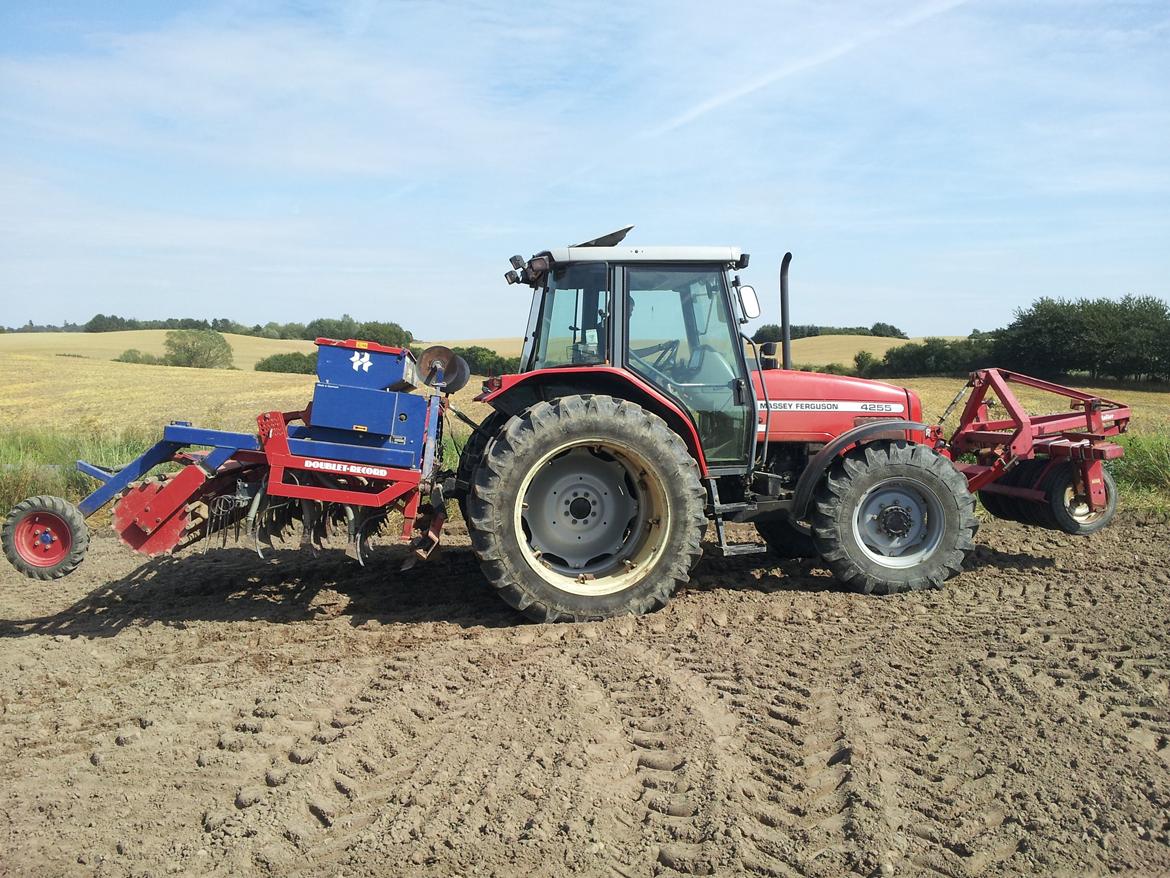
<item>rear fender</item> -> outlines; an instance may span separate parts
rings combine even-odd
[[[604,366],[547,369],[500,377],[497,386],[484,385],[489,389],[475,399],[507,414],[515,414],[538,401],[580,394],[604,394],[631,401],[661,417],[684,441],[699,467],[701,475],[707,477],[708,470],[697,431],[692,420],[680,407],[652,386],[632,374],[616,368]]]
[[[928,429],[926,425],[912,421],[896,420],[884,420],[862,425],[842,434],[827,444],[811,459],[798,481],[793,505],[790,515],[791,520],[798,521],[805,519],[814,491],[833,462],[853,446],[884,438],[906,438],[907,433],[925,434]]]

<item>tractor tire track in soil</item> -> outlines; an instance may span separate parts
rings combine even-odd
[[[753,558],[706,560],[666,609],[650,616],[571,626],[525,624],[487,589],[460,530],[431,564],[397,575],[402,549],[380,546],[365,569],[329,553],[315,559],[285,549],[268,561],[230,547],[143,563],[103,536],[77,574],[51,586],[0,573],[0,874],[413,875],[793,876],[898,875],[1160,874],[1170,872],[1170,559],[1164,528],[1122,521],[1082,540],[996,521],[985,526],[967,571],[941,591],[881,599],[848,594],[812,562]]]

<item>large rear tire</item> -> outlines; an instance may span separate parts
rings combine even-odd
[[[819,553],[838,579],[853,590],[865,593],[888,594],[938,587],[961,570],[965,558],[973,549],[978,523],[974,496],[968,492],[966,481],[951,462],[928,447],[901,441],[875,442],[849,452],[833,465],[816,493],[811,523],[813,538]]]
[[[680,437],[661,419],[632,402],[593,394],[539,403],[510,419],[488,448],[475,472],[474,488],[469,497],[469,531],[486,578],[506,602],[538,622],[578,621],[649,612],[663,606],[701,554],[701,538],[706,525],[705,498],[697,466]]]
[[[510,416],[497,410],[493,410],[481,422],[478,429],[471,433],[460,455],[457,473],[457,480],[467,485],[467,492],[459,498],[458,504],[465,523],[468,519],[468,499],[473,489],[475,471],[488,445],[500,431]]]

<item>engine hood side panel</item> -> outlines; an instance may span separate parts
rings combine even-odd
[[[758,434],[762,440],[766,424],[769,442],[826,442],[871,419],[913,419],[921,416],[921,408],[916,396],[903,388],[877,381],[837,375],[779,369],[752,372],[752,378],[757,400]],[[766,382],[769,410],[765,420],[765,404],[760,380]]]

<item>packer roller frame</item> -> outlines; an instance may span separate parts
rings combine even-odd
[[[1112,440],[1125,432],[1132,412],[1125,404],[1048,381],[1003,369],[991,368],[975,371],[966,386],[971,392],[960,417],[960,425],[948,439],[943,440],[941,424],[930,429],[938,451],[948,457],[968,481],[968,490],[1011,497],[1024,502],[1043,503],[1051,499],[1041,487],[1054,466],[1065,462],[1073,466],[1075,497],[1084,500],[1091,512],[1105,511],[1111,499],[1107,494],[1103,462],[1121,457],[1125,450]],[[1010,387],[1015,384],[1070,400],[1070,411],[1032,416]],[[1026,460],[1047,460],[1047,465],[1030,474],[1025,485],[1001,484],[1000,479]],[[992,394],[1005,411],[1005,418],[991,415]],[[976,463],[959,460],[963,455],[974,455]]]

